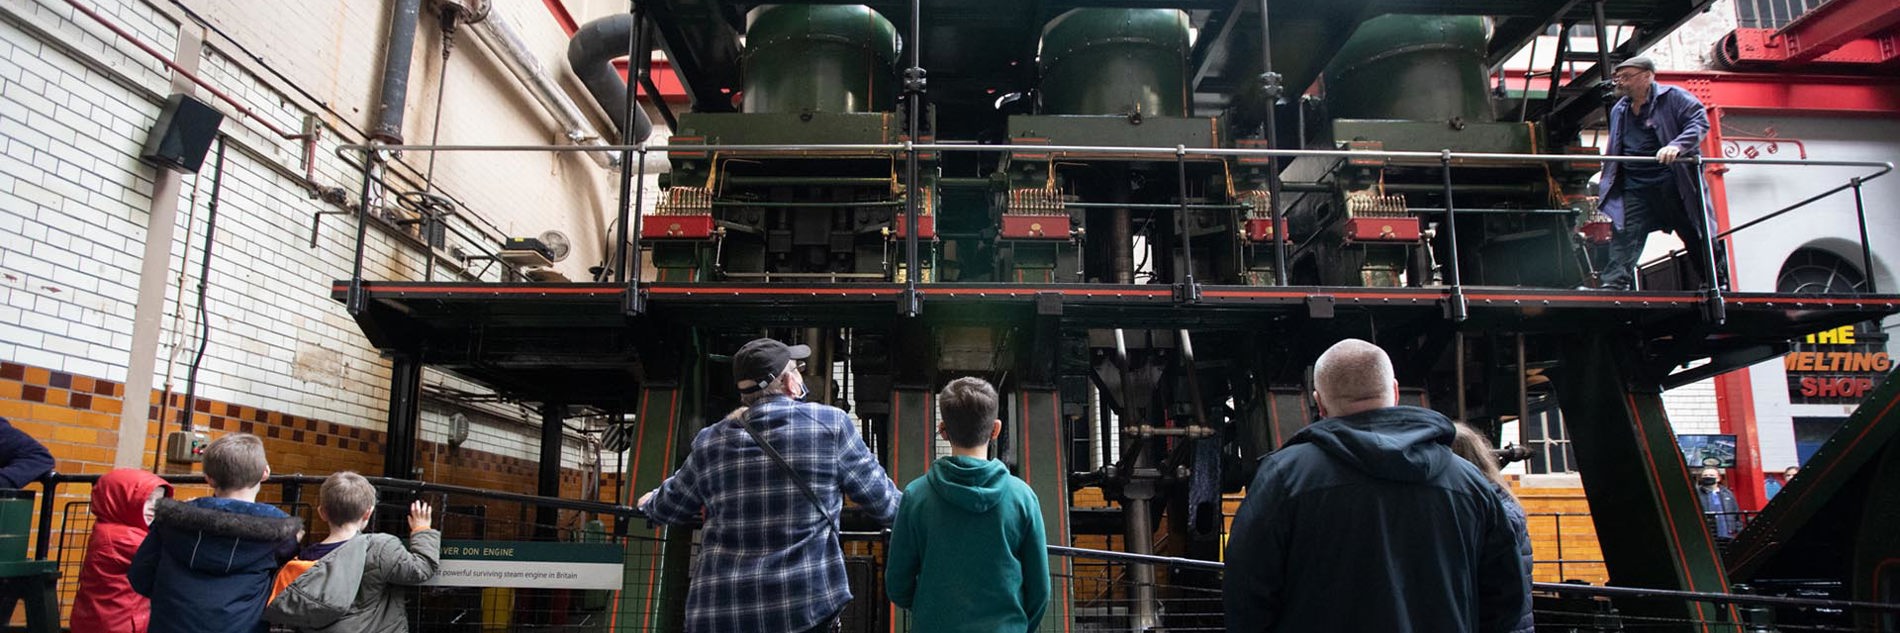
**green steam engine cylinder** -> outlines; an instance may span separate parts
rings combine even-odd
[[[1076,9],[1059,16],[1046,27],[1041,44],[1041,88],[1043,113],[1057,115],[1129,115],[1185,117],[1188,113],[1190,96],[1186,79],[1189,23],[1185,13],[1171,9]]]
[[[895,105],[895,72],[899,41],[895,26],[877,12],[864,5],[779,5],[756,10],[751,17],[743,58],[743,111],[749,113],[854,112],[891,111]]]
[[[1364,119],[1485,122],[1495,120],[1486,83],[1487,28],[1483,18],[1471,16],[1384,15],[1363,22],[1325,70],[1326,105],[1332,118]]]

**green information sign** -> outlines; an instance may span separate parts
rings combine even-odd
[[[624,553],[618,545],[601,543],[446,540],[442,542],[440,572],[428,585],[439,586],[539,588],[616,590],[621,588]]]

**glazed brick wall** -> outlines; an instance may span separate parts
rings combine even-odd
[[[101,474],[111,470],[118,417],[124,393],[124,383],[0,360],[0,416],[45,445],[56,459],[56,472],[64,474]],[[355,470],[367,475],[380,475],[385,434],[379,431],[225,402],[199,399],[193,421],[213,437],[232,432],[250,432],[263,439],[274,473],[321,476],[340,470]],[[425,466],[425,481],[520,493],[534,493],[538,466],[535,460],[425,441],[418,446],[418,462]],[[83,484],[62,485],[54,498],[54,556],[62,560],[62,596],[69,597],[76,588],[77,561],[82,557],[90,517],[78,508],[68,517],[68,504],[86,501],[91,488]],[[452,497],[435,501],[440,505],[462,507],[485,505],[488,528],[480,536],[492,539],[530,538],[533,512],[516,504]],[[581,497],[584,473],[567,467],[562,472],[562,497]],[[158,443],[157,406],[149,410],[148,456]],[[176,429],[177,407],[182,406],[183,394],[171,394],[167,429]],[[187,499],[209,494],[202,486],[179,486],[175,497]],[[283,493],[277,486],[266,486],[260,493],[260,502],[281,502]],[[305,509],[303,514],[313,535],[323,535],[328,529]],[[575,528],[585,517],[564,512],[561,526]],[[303,504],[315,504],[318,495],[314,486],[303,489]],[[443,527],[470,525],[460,518],[443,517]],[[612,477],[600,486],[605,500],[611,500]],[[191,472],[167,465],[167,472]],[[163,394],[153,393],[155,403]]]

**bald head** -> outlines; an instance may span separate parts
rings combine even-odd
[[[1315,364],[1316,399],[1321,406],[1323,415],[1336,417],[1396,405],[1396,382],[1391,362],[1387,354],[1377,346],[1359,339],[1345,339],[1334,345],[1319,357]]]

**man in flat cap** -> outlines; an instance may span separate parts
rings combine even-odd
[[[1614,90],[1619,99],[1610,111],[1607,155],[1654,157],[1658,162],[1605,162],[1600,185],[1600,209],[1614,220],[1616,228],[1609,247],[1608,260],[1600,276],[1600,289],[1631,290],[1635,269],[1651,230],[1674,232],[1684,243],[1698,278],[1689,285],[1727,284],[1726,251],[1716,244],[1716,270],[1710,271],[1705,249],[1714,226],[1702,199],[1696,164],[1678,159],[1699,155],[1700,143],[1710,127],[1703,104],[1684,89],[1655,82],[1655,65],[1649,58],[1638,56],[1616,65],[1613,76]]]
[[[686,631],[690,633],[788,633],[833,631],[844,605],[852,599],[835,523],[845,497],[850,497],[868,516],[889,527],[902,495],[868,449],[846,412],[833,407],[800,401],[806,393],[801,361],[809,357],[810,348],[763,338],[746,343],[733,357],[733,377],[745,407],[700,431],[681,467],[655,490],[642,497],[638,505],[649,520],[672,526],[704,521],[702,545],[688,590]]]

